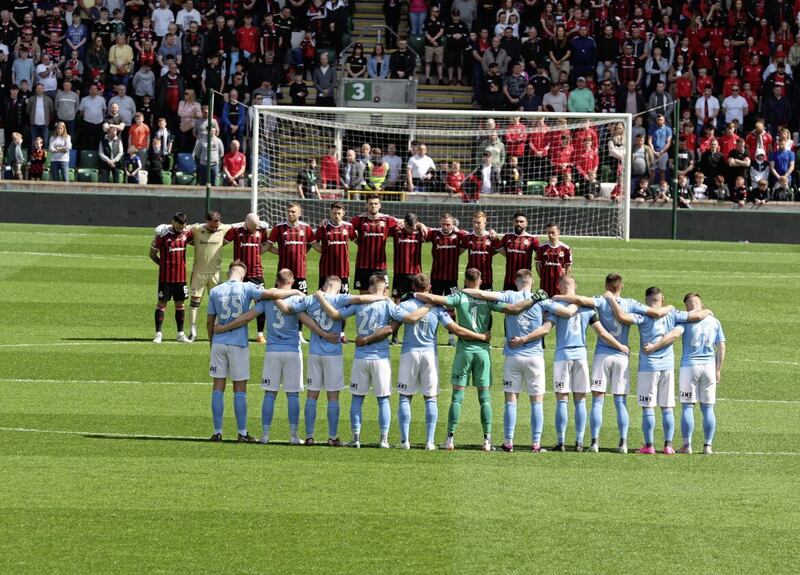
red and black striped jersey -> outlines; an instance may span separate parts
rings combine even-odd
[[[500,248],[505,249],[506,261],[506,266],[504,283],[514,285],[516,278],[516,272],[520,269],[532,270],[533,255],[539,245],[538,238],[524,231],[521,235],[514,233],[505,234],[501,240]]]
[[[394,246],[394,273],[399,274],[416,275],[422,272],[421,264],[422,250],[422,245],[425,240],[423,233],[417,229],[408,231],[404,225],[399,225],[393,229],[392,234]]]
[[[426,238],[432,245],[432,257],[431,280],[458,281],[460,249],[461,238],[466,234],[464,231],[453,231],[448,234],[443,233],[441,229],[430,229]]]
[[[572,256],[570,247],[563,243],[559,242],[554,246],[550,245],[549,242],[542,245],[537,249],[535,258],[537,262],[541,264],[540,287],[552,296],[560,293],[558,286],[559,278],[566,272],[568,267],[572,264]]]
[[[187,230],[178,232],[172,229],[168,233],[154,238],[151,247],[159,251],[159,282],[178,283],[186,283],[186,252],[187,246],[191,244],[193,240],[192,232]]]
[[[311,227],[306,223],[298,222],[293,226],[286,222],[281,222],[271,229],[269,241],[278,246],[278,270],[286,268],[293,272],[295,279],[306,278],[307,262],[306,254],[312,243],[316,241]]]
[[[352,217],[351,222],[357,234],[357,240],[358,246],[356,264],[356,269],[386,269],[387,265],[386,256],[386,244],[390,231],[397,226],[397,219],[389,215],[379,214],[372,218],[365,214]]]
[[[224,237],[226,242],[234,241],[233,254],[234,258],[242,261],[247,267],[247,277],[263,277],[262,256],[262,245],[267,242],[268,235],[266,230],[260,229],[250,232],[245,226],[231,228]]]
[[[488,233],[480,236],[470,231],[461,238],[460,248],[467,250],[468,255],[467,268],[476,268],[481,272],[482,284],[487,285],[491,285],[493,281],[492,265],[493,257],[500,246],[500,238],[492,239]]]
[[[329,222],[322,226],[318,227],[315,234],[315,238],[321,248],[320,269],[320,278],[325,278],[332,275],[342,278],[347,278],[350,272],[349,247],[350,241],[356,239],[355,231],[350,222],[342,222],[338,226]]]

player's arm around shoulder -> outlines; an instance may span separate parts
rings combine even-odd
[[[424,304],[413,310],[408,309],[402,305],[394,307],[392,311],[392,318],[396,321],[400,321],[404,323],[411,324],[415,323],[420,320],[429,313],[433,306],[432,304]]]
[[[392,334],[393,331],[391,323],[378,329],[368,336],[358,336],[356,339],[356,346],[361,347],[375,343],[387,338]]]
[[[457,298],[458,294],[446,297],[425,292],[416,292],[412,296],[425,304],[441,305],[452,309],[456,300],[454,299],[452,304],[450,298]]]
[[[572,304],[565,305],[551,300],[545,300],[542,304],[543,309],[556,316],[568,319],[574,316],[580,310],[579,306]]]
[[[599,338],[612,347],[625,354],[629,354],[629,350],[628,346],[621,343],[603,327],[596,313],[594,314],[590,320],[590,324],[597,334]]]
[[[542,339],[552,331],[553,321],[548,319],[543,322],[541,326],[537,328],[528,334],[522,337],[518,336],[511,338],[508,342],[509,347],[516,348],[523,346],[538,339]]]
[[[656,342],[645,343],[642,347],[642,351],[646,354],[651,354],[672,344],[682,336],[684,332],[684,328],[681,326],[677,326],[666,334]]]
[[[457,322],[451,320],[447,323],[444,324],[446,330],[461,339],[489,343],[491,340],[491,332],[479,333],[459,325]]]
[[[255,318],[261,313],[260,306],[256,306],[224,325],[217,325],[213,326],[213,333],[223,333],[245,325]]]
[[[488,291],[475,288],[463,288],[461,292],[473,298],[493,302],[500,302],[504,299],[501,292]]]
[[[690,322],[690,323],[702,321],[709,316],[713,315],[712,311],[708,309],[702,309],[686,312],[676,312],[677,316],[677,323],[686,322]]]
[[[307,327],[315,334],[331,343],[339,343],[339,334],[335,333],[327,332],[321,328],[317,322],[304,311],[297,313],[298,320]]]
[[[604,296],[612,311],[616,320],[622,323],[629,325],[636,323],[636,319],[633,314],[627,312],[622,309],[613,293],[609,291],[605,291]]]
[[[582,296],[573,294],[569,295],[565,294],[555,294],[551,299],[560,303],[573,304],[584,307],[591,308],[596,308],[596,300],[592,297]]]

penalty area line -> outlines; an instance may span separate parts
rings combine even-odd
[[[109,384],[132,385],[156,385],[177,386],[184,385],[197,386],[202,385],[207,386],[211,385],[211,380],[205,382],[185,381],[187,382],[164,381],[146,381],[124,380],[76,380],[56,379],[10,378],[6,378],[0,377],[0,382],[15,383],[54,384]]]

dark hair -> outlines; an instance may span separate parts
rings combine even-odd
[[[423,292],[427,290],[430,284],[428,277],[425,274],[421,273],[416,275],[411,278],[412,284],[414,291],[419,292]]]
[[[405,216],[404,220],[407,226],[411,227],[415,226],[418,220],[418,218],[416,214],[412,212],[408,212]]]
[[[229,266],[229,271],[234,267],[239,267],[243,269],[246,276],[247,272],[247,267],[245,263],[241,260],[237,259],[233,261],[232,261]]]
[[[479,269],[475,268],[468,268],[465,272],[465,280],[471,282],[480,282],[482,275]]]
[[[370,277],[369,282],[369,286],[371,287],[378,284],[378,283],[382,283],[386,284],[386,276],[380,273],[376,274],[374,274]]]
[[[622,276],[616,273],[611,273],[606,276],[605,283],[606,288],[613,291],[617,289],[621,285],[622,281]]]
[[[216,211],[208,211],[205,216],[206,221],[219,221],[221,220],[221,216],[220,212]]]
[[[345,209],[343,204],[339,202],[335,202],[331,204],[330,208],[331,210],[336,209],[340,209],[344,211]]]
[[[684,296],[683,301],[685,303],[690,299],[694,297],[696,297],[700,300],[700,296],[698,293],[694,292],[689,292]]]
[[[546,229],[555,228],[559,229],[560,230],[558,223],[551,221],[546,225]]]
[[[381,200],[380,199],[379,195],[375,194],[371,194],[367,196],[366,200],[369,201],[375,199]]]
[[[185,224],[187,220],[187,217],[185,213],[181,212],[178,212],[173,215],[173,222],[179,223],[181,224]]]
[[[663,293],[660,289],[660,288],[654,286],[647,288],[647,289],[645,293],[646,298],[649,298]]]
[[[521,212],[518,212],[513,214],[513,219],[515,219],[519,217],[524,217],[527,221],[527,217],[525,213]]]

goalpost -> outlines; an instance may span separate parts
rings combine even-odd
[[[472,213],[479,209],[487,213],[489,227],[502,234],[511,230],[513,214],[523,211],[529,219],[528,232],[541,234],[549,221],[559,222],[563,236],[620,238],[628,241],[630,232],[631,143],[632,117],[626,114],[539,113],[441,110],[254,106],[252,122],[251,173],[252,209],[272,226],[283,219],[288,201],[301,201],[304,220],[314,226],[328,216],[330,204],[335,200],[345,204],[347,218],[363,212],[366,194],[380,193],[384,211],[400,217],[414,211],[421,221],[435,228],[442,212],[451,212],[465,229],[470,227]],[[380,175],[380,163],[374,149],[379,148],[384,159],[393,149],[397,158],[389,157],[389,176],[372,178],[372,188],[344,190],[333,162],[343,165],[350,149],[360,158],[365,143],[372,149],[370,167],[363,161],[365,179],[371,167]],[[407,162],[422,144],[436,167],[428,179],[407,181]],[[301,200],[298,190],[298,174],[308,169],[310,159],[316,160],[315,176],[321,198],[308,194]],[[498,177],[490,193],[481,193],[484,153],[488,149]],[[466,179],[459,194],[449,193],[446,185],[457,161]],[[569,178],[574,185],[574,196],[561,197],[570,190]],[[593,170],[595,152],[597,168]]]

